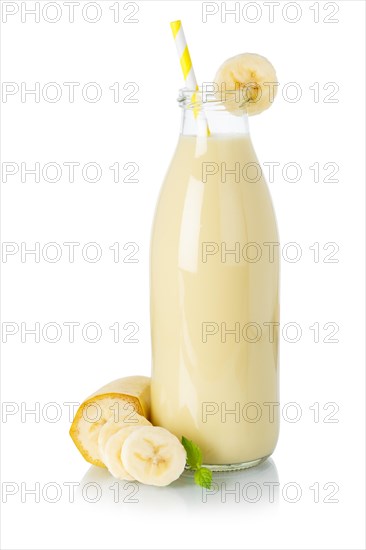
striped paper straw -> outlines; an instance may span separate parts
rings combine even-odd
[[[183,74],[186,88],[190,90],[197,90],[199,89],[192,63],[189,51],[181,21],[177,20],[170,23],[173,35],[176,45],[181,67]],[[197,105],[193,109],[194,116],[197,120],[200,110],[197,100],[197,95],[195,92],[192,96],[192,100],[193,106],[197,101]],[[206,135],[210,135],[208,124],[205,116],[203,112],[204,122],[204,126]]]

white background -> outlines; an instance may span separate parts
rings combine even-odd
[[[27,95],[22,103],[20,92],[2,99],[3,148],[1,161],[27,164],[57,162],[99,163],[103,177],[95,184],[84,180],[79,167],[73,184],[64,168],[60,181],[53,183],[27,175],[23,183],[18,172],[2,185],[2,240],[29,247],[57,242],[63,256],[55,263],[30,255],[22,263],[20,251],[3,259],[2,321],[20,329],[3,344],[2,397],[15,414],[2,416],[2,506],[2,548],[25,549],[193,548],[324,549],[363,549],[363,446],[364,430],[363,295],[364,149],[364,1],[282,3],[269,21],[269,7],[261,2],[237,2],[242,13],[238,22],[230,15],[224,23],[220,11],[203,22],[201,1],[138,1],[137,23],[122,22],[133,8],[120,1],[120,22],[113,22],[112,1],[98,1],[101,19],[93,24],[84,19],[81,11],[87,2],[81,0],[71,24],[67,7],[58,1],[60,21],[47,22],[58,15],[53,5],[37,24],[31,14],[21,21],[21,9],[34,7],[34,2],[7,2],[20,10],[2,23],[2,81],[32,87],[56,81],[64,92],[57,103]],[[303,332],[296,344],[281,339],[281,404],[296,402],[302,417],[290,423],[296,408],[285,408],[279,443],[272,459],[258,469],[215,478],[220,491],[206,498],[187,473],[180,481],[165,489],[138,487],[134,502],[128,502],[129,489],[120,484],[120,503],[113,502],[112,477],[84,462],[68,435],[70,420],[66,402],[78,402],[109,380],[129,374],[150,374],[148,262],[150,229],[159,188],[176,143],[181,118],[175,101],[182,79],[168,22],[182,19],[199,81],[212,80],[218,66],[228,57],[246,51],[264,54],[275,64],[280,84],[278,96],[270,110],[250,120],[252,139],[261,162],[280,162],[270,189],[276,209],[282,243],[297,242],[303,254],[297,262],[282,261],[281,323],[296,322]],[[53,321],[63,329],[60,340],[54,344],[27,334],[22,343],[20,325],[30,328],[37,322],[42,326]],[[122,167],[130,161],[139,164],[138,181],[114,183],[110,166],[118,161]],[[119,322],[123,341],[128,321],[139,324],[138,343],[114,342],[110,326]],[[114,102],[110,85],[120,82],[120,98],[126,97],[125,82],[138,84],[137,103]],[[89,82],[97,82],[102,90],[102,98],[94,104],[82,98],[81,89]],[[93,321],[103,330],[99,342],[89,344],[82,336],[81,327]],[[89,242],[98,242],[103,256],[95,264],[82,258],[81,249]],[[298,182],[286,181],[281,169],[289,162],[300,164],[303,172]],[[263,490],[258,502],[250,502],[241,491],[253,480]],[[137,263],[123,262],[127,242],[138,243]],[[302,93],[297,102],[282,96],[289,82],[296,82]],[[93,489],[86,498],[81,489],[89,482],[99,483],[101,499],[92,504]],[[339,245],[335,263],[326,263],[324,245],[330,241]],[[337,343],[323,342],[331,330],[323,328],[326,323],[338,324]],[[60,487],[59,502],[49,503],[55,492],[41,493],[48,482]],[[51,402],[58,403],[62,414],[58,422],[48,420],[56,411],[42,407]],[[269,502],[267,481],[281,483],[273,503]],[[322,168],[328,162],[339,166],[334,182],[323,181],[332,170]],[[78,322],[74,343],[69,343],[66,322]],[[80,82],[71,104],[65,82]],[[79,242],[71,263],[64,242]],[[34,487],[40,483],[40,502],[22,490]],[[77,484],[74,502],[69,502],[67,482]],[[120,243],[120,262],[113,262],[112,243]],[[40,418],[19,411],[40,406]],[[319,343],[314,342],[313,323],[320,323]],[[320,165],[320,182],[314,182],[314,162]],[[320,245],[320,260],[315,262],[312,244]],[[6,498],[4,487],[20,488]],[[325,502],[336,485],[335,502]],[[328,103],[326,97],[334,88],[334,82],[338,90]],[[314,403],[319,403],[319,422],[314,415]],[[224,488],[240,490],[240,494],[225,494]],[[319,502],[315,502],[315,484],[319,484]],[[319,97],[314,96],[314,84],[319,82]],[[94,18],[93,6],[86,16]],[[326,414],[336,412],[327,423]]]

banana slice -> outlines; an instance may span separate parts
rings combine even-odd
[[[218,70],[214,80],[221,90],[215,95],[221,100],[225,102],[225,107],[231,111],[237,111],[244,108],[249,115],[254,115],[259,113],[270,107],[273,101],[277,91],[277,80],[276,73],[274,68],[268,59],[258,54],[248,53],[244,53],[230,58],[223,63]]]
[[[121,458],[121,452],[128,437],[134,432],[144,428],[141,426],[122,427],[108,439],[105,445],[103,453],[103,459],[106,466],[112,475],[117,478],[123,480],[134,480],[134,479],[125,468],[123,461]]]
[[[178,438],[165,429],[160,427],[147,426],[135,429],[126,439],[122,447],[121,458],[125,469],[133,478],[142,483],[150,485],[160,486],[164,486],[168,485],[179,477],[183,471],[186,463],[186,451]]]
[[[113,416],[103,425],[99,431],[98,440],[98,447],[100,459],[105,463],[104,456],[105,447],[107,442],[109,438],[121,429],[126,427],[147,426],[151,426],[151,423],[144,417],[138,414],[132,409],[131,412],[126,414],[123,418],[118,421]]]
[[[77,411],[70,429],[70,435],[83,457],[89,462],[97,466],[105,467],[99,452],[98,442],[99,432],[103,425],[112,417],[117,420],[121,420],[125,416],[134,412],[138,415],[148,418],[150,414],[150,378],[143,376],[132,376],[116,380],[102,387],[84,401],[80,406]]]

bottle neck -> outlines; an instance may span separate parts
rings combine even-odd
[[[182,107],[181,130],[181,135],[191,135],[195,136],[204,135],[249,135],[248,117],[246,113],[241,111],[230,112],[227,110],[219,110],[210,108],[202,104],[200,108],[193,109]]]

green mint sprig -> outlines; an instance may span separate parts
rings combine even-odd
[[[192,441],[182,436],[182,443],[186,451],[187,455],[187,463],[191,470],[195,470],[194,477],[195,483],[200,486],[209,489],[211,488],[212,478],[212,472],[208,469],[202,466],[202,452],[198,446]]]

